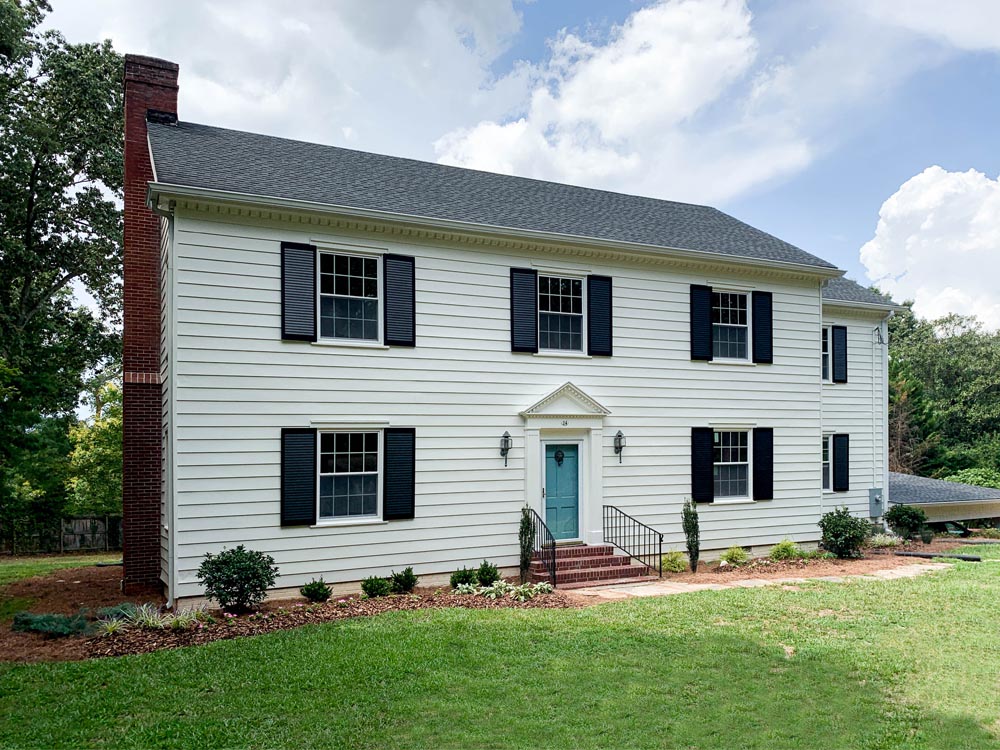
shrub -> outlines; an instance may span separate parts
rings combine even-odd
[[[392,572],[389,579],[392,593],[397,594],[406,594],[411,593],[418,583],[418,578],[414,573],[412,567],[408,567],[398,573]]]
[[[114,606],[101,608],[96,611],[97,619],[102,620],[127,621],[132,619],[137,609],[136,605],[130,602],[125,602]]]
[[[929,544],[933,541],[934,537],[934,532],[930,527],[925,525],[921,528],[920,532],[920,536],[921,540],[924,544]]]
[[[163,620],[158,606],[151,603],[146,603],[136,607],[128,619],[129,624],[146,629],[159,629],[163,627]]]
[[[464,568],[456,571],[451,575],[450,584],[452,588],[456,588],[460,585],[466,584],[475,586],[478,582],[477,574],[477,570]]]
[[[261,603],[265,597],[267,589],[274,585],[278,569],[272,557],[257,551],[247,550],[242,544],[233,549],[224,550],[216,555],[207,553],[197,572],[198,579],[205,587],[206,596],[216,601],[224,611],[249,611]]]
[[[868,545],[872,548],[877,549],[891,548],[899,546],[902,541],[896,536],[891,534],[880,533],[871,535],[868,541]]]
[[[828,551],[817,549],[818,550],[801,551],[801,559],[807,560],[818,559],[833,559],[837,556]]]
[[[986,528],[976,533],[975,536],[984,538],[993,539],[1000,539],[1000,529],[994,528]]]
[[[315,603],[325,602],[329,600],[332,595],[332,591],[322,578],[314,579],[300,588],[300,594],[309,601]]]
[[[908,505],[894,505],[884,513],[884,519],[891,530],[904,539],[911,539],[927,523],[926,515],[922,509]]]
[[[774,561],[783,561],[799,559],[802,557],[802,551],[798,544],[791,540],[785,539],[773,546],[769,554],[770,559]]]
[[[391,592],[391,585],[388,579],[373,576],[365,579],[362,582],[361,587],[364,594],[371,598],[375,598],[389,595]]]
[[[478,582],[480,586],[488,587],[492,585],[501,578],[497,567],[484,559],[476,573]]]
[[[686,557],[682,552],[675,550],[667,553],[662,556],[662,567],[665,572],[679,573],[685,571],[688,566]]]
[[[51,614],[53,613],[35,614],[23,611],[14,615],[12,627],[13,631],[40,633],[48,637],[62,637],[87,634],[91,629],[91,625],[87,620],[83,611],[75,615]]]
[[[519,562],[520,579],[522,583],[528,582],[529,570],[534,552],[535,531],[529,508],[526,506],[522,508],[521,519],[519,529],[519,547],[520,551]]]
[[[1000,488],[1000,470],[987,468],[971,468],[960,470],[948,476],[944,477],[945,481],[955,482],[980,486],[991,488]]]
[[[721,561],[737,567],[744,565],[750,562],[750,557],[747,551],[742,546],[734,545],[723,552],[720,556]]]
[[[824,548],[839,558],[851,558],[860,556],[860,551],[870,532],[870,524],[863,519],[852,516],[846,506],[824,514],[819,522],[822,534],[822,544]]]
[[[696,573],[700,552],[700,535],[698,514],[696,506],[690,500],[686,500],[682,512],[682,526],[686,539],[686,545],[691,571]]]

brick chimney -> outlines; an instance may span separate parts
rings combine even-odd
[[[159,218],[146,207],[147,183],[153,179],[146,124],[148,111],[177,119],[178,65],[164,60],[126,54],[124,77],[124,209],[123,450],[123,589],[128,595],[151,587],[160,588],[160,517],[162,434],[161,416],[159,279],[160,273]]]

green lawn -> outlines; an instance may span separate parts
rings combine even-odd
[[[72,555],[25,557],[0,557],[0,586],[22,579],[45,574],[61,569],[80,567],[95,564],[99,562],[121,561],[121,552]]]
[[[956,750],[1000,747],[1000,616],[1000,547],[979,549],[997,562],[960,564],[945,572],[911,580],[719,591],[613,603],[576,611],[424,611],[348,621],[145,656],[71,664],[0,667],[0,745],[15,747],[129,747],[586,748],[891,748]]]

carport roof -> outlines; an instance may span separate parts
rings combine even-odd
[[[1000,501],[1000,488],[989,488],[893,472],[889,472],[889,502],[893,504],[934,504]]]

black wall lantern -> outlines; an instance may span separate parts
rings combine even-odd
[[[626,438],[620,429],[614,437],[614,452],[619,458],[619,463],[622,463],[622,455],[623,451],[626,446]]]
[[[500,455],[504,458],[505,466],[506,468],[508,454],[512,446],[512,439],[509,431],[506,431],[501,438],[500,445]]]

